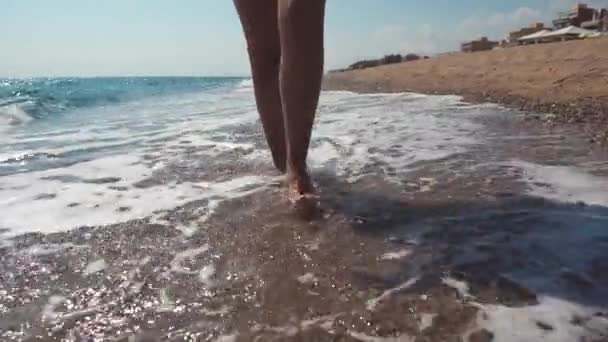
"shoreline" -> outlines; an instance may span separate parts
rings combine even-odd
[[[588,146],[580,132],[560,127],[553,130],[521,120],[522,114],[495,106],[468,106],[455,97],[334,94],[325,98],[310,152],[310,165],[322,202],[322,216],[312,222],[295,218],[285,195],[287,190],[273,167],[259,121],[255,118],[250,88],[194,102],[201,113],[190,114],[192,101],[169,102],[165,111],[149,113],[160,126],[128,126],[121,111],[110,111],[101,125],[93,120],[85,128],[95,137],[107,138],[119,126],[134,129],[107,141],[109,155],[87,154],[92,160],[73,163],[56,149],[71,149],[76,138],[68,134],[53,146],[62,164],[0,176],[2,198],[0,228],[0,341],[16,341],[41,339],[169,341],[201,340],[208,341],[482,341],[510,339],[515,330],[520,341],[536,341],[549,338],[556,341],[605,340],[608,323],[608,260],[605,252],[608,240],[608,151]],[[21,144],[59,137],[52,127],[31,138],[23,137]]]
[[[604,145],[608,144],[608,86],[608,47],[608,38],[508,48],[469,54],[460,53],[440,56],[431,59],[387,65],[359,70],[336,72],[325,75],[323,90],[344,90],[359,93],[380,93],[409,92],[433,95],[461,95],[465,101],[473,103],[494,103],[528,113],[526,120],[537,120],[550,125],[565,125],[574,126],[588,134],[590,142]]]

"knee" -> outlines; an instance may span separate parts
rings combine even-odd
[[[272,77],[276,77],[279,70],[281,57],[280,48],[271,46],[262,42],[250,42],[248,45],[248,50],[250,57],[253,77],[262,80]]]

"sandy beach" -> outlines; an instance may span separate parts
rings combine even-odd
[[[384,66],[361,70],[328,74],[325,80],[325,88],[363,92],[416,92],[428,94],[455,94],[464,96],[467,101],[498,103],[529,112],[554,114],[543,118],[546,122],[576,124],[586,131],[592,140],[604,143],[608,142],[608,58],[608,39],[597,39],[525,46],[468,54],[461,53],[439,56],[429,59]]]

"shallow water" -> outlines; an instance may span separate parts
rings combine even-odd
[[[280,176],[273,171],[257,119],[250,83],[239,81],[223,88],[182,94],[126,101],[109,106],[86,108],[102,119],[75,123],[73,128],[28,122],[5,135],[0,182],[1,233],[0,258],[0,336],[7,340],[65,339],[124,340],[137,335],[143,340],[242,341],[256,340],[435,341],[469,341],[602,340],[608,338],[608,197],[608,165],[605,152],[592,150],[577,133],[547,129],[522,120],[521,114],[493,105],[470,105],[453,96],[394,94],[359,95],[346,92],[323,93],[309,160],[322,197],[322,218],[308,224],[290,214]],[[18,157],[52,155],[51,159]]]

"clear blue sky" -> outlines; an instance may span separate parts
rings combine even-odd
[[[0,9],[0,77],[120,75],[248,75],[249,71],[241,28],[231,0],[3,0]],[[576,2],[569,0],[429,0],[425,1],[405,0],[328,0],[326,24],[326,52],[327,68],[341,67],[361,58],[373,57],[392,52],[414,52],[430,54],[455,49],[460,41],[482,35],[500,38],[511,29],[537,21],[549,21],[558,10],[566,9]],[[594,0],[592,4],[608,6],[608,0]]]

